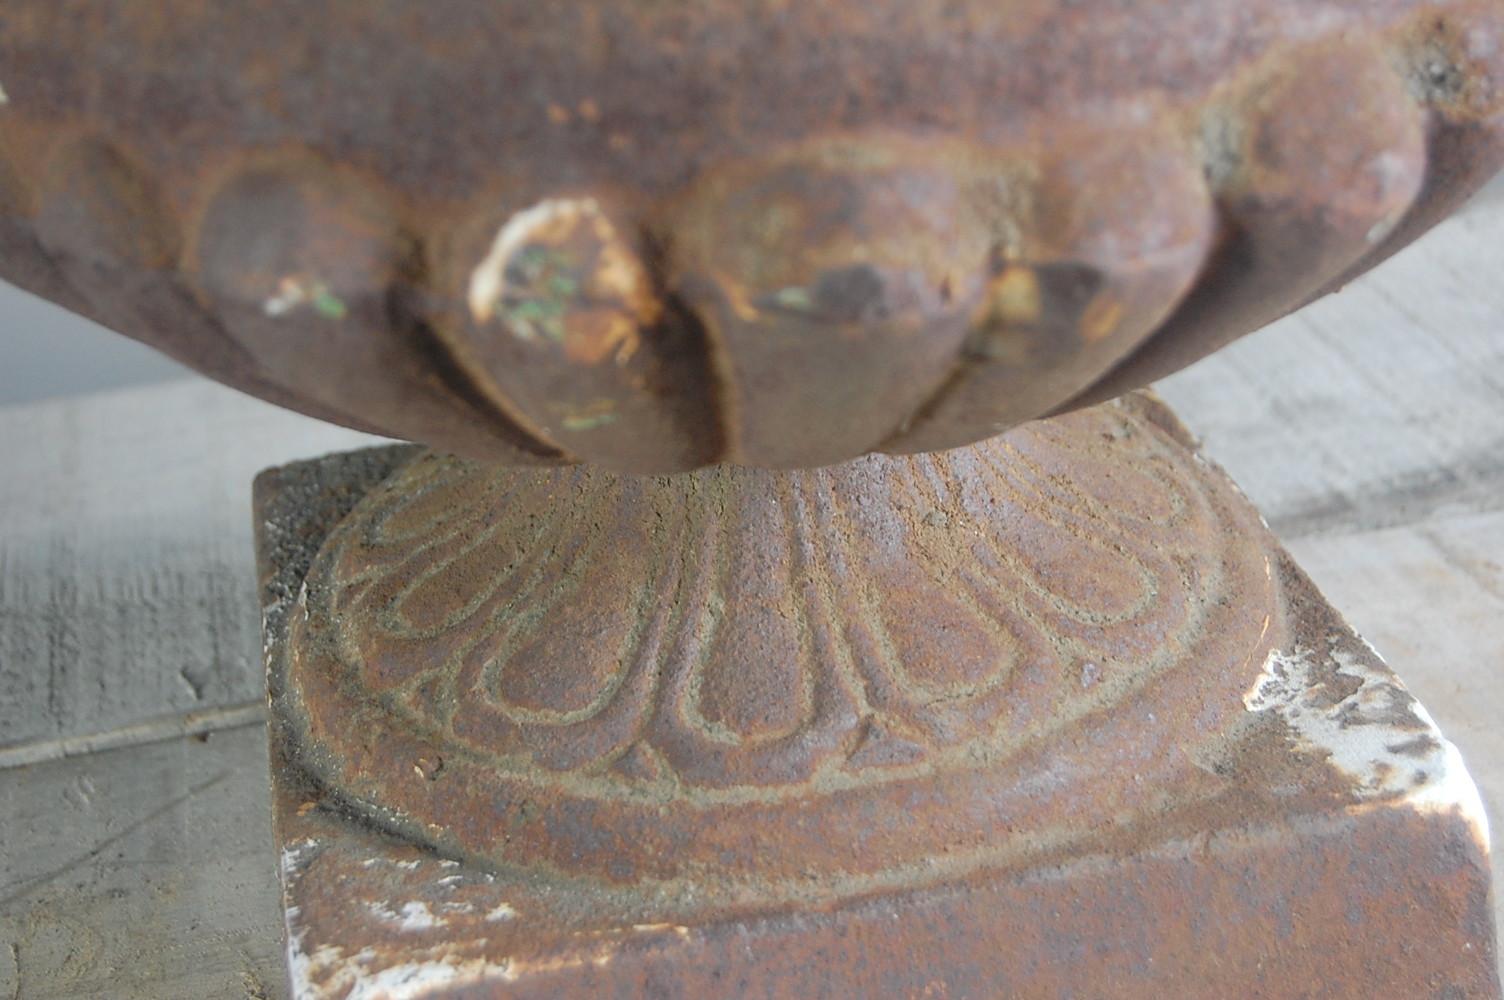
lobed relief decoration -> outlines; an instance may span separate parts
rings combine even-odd
[[[863,4],[507,2],[398,15],[368,4],[260,3],[253,9],[176,0],[82,19],[54,2],[10,3],[0,26],[0,272],[9,280],[155,346],[218,379],[314,416],[514,466],[588,463],[622,472],[665,473],[722,464],[811,469],[878,452],[907,454],[956,447],[1144,385],[1350,281],[1440,220],[1504,161],[1504,12],[1495,0],[1267,0],[1261,3],[876,2]]]
[[[283,702],[304,765],[355,811],[404,837],[484,864],[585,880],[626,896],[673,887],[732,898],[783,898],[816,873],[851,892],[870,884],[932,879],[937,858],[959,867],[995,863],[1020,848],[998,826],[1013,809],[1070,809],[1078,833],[1088,813],[1113,830],[1197,803],[1194,781],[1163,803],[1097,795],[1093,758],[1108,751],[1135,756],[1146,777],[1212,751],[1220,721],[1245,715],[1236,673],[1208,678],[1205,666],[1238,657],[1260,663],[1284,635],[1281,591],[1257,516],[1137,401],[1035,424],[976,449],[912,458],[876,456],[817,473],[719,469],[666,479],[625,477],[590,469],[508,470],[427,452],[402,467],[335,528],[310,570],[290,628]],[[1183,716],[1183,744],[1130,750],[1136,723]]]

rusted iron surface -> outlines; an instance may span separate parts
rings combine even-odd
[[[1413,239],[1483,181],[1504,156],[1504,4],[1497,0],[871,0],[858,3],[625,3],[618,0],[495,0],[430,4],[383,0],[113,3],[106,0],[6,0],[0,17],[0,274],[246,390],[319,416],[488,459],[533,464],[586,460],[624,471],[676,471],[723,461],[776,468],[826,465],[876,450],[914,452],[970,443],[1032,418],[1139,386],[1333,288]]]
[[[1497,997],[1485,827],[1475,791],[1453,749],[1375,655],[1318,596],[1222,474],[1201,461],[1164,407],[1136,396],[937,458],[874,457],[816,473],[717,470],[655,481],[581,469],[505,470],[417,452],[362,453],[271,473],[257,485],[273,707],[274,780],[294,986],[305,996],[982,996]]]

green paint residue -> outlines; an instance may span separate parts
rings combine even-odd
[[[501,310],[514,334],[522,340],[532,340],[540,337],[561,344],[566,338],[565,318],[571,302],[581,291],[580,281],[572,272],[575,262],[569,253],[546,247],[531,246],[518,253],[508,269],[507,280],[516,290],[502,302]]]
[[[312,305],[317,313],[327,319],[336,320],[343,320],[347,316],[349,311],[347,305],[324,285],[318,285],[312,300]]]
[[[611,413],[601,413],[586,415],[577,415],[565,417],[563,421],[563,426],[565,430],[573,432],[587,431],[610,425],[616,422],[618,415]]]
[[[565,338],[564,318],[566,310],[566,304],[550,299],[525,299],[503,303],[502,310],[514,334],[523,340],[530,341],[540,336],[557,343],[562,343]]]
[[[774,300],[780,307],[792,310],[807,311],[813,308],[814,301],[808,289],[801,287],[787,287],[775,293]]]
[[[336,321],[345,319],[349,312],[349,306],[322,281],[304,274],[293,274],[281,278],[275,294],[262,303],[263,312],[271,318],[282,318],[306,307],[310,307],[323,318]]]

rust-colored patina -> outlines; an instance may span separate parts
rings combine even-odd
[[[1455,753],[1381,663],[1323,604],[1229,484],[1197,457],[1171,416],[1146,401],[1082,410],[1188,363],[1355,277],[1438,221],[1504,160],[1504,0],[494,0],[6,1],[0,8],[0,275],[243,389],[314,415],[440,448],[363,453],[272,473],[258,484],[277,794],[293,983],[298,995],[1497,997],[1481,812]]]
[[[670,479],[629,478],[586,468],[517,471],[399,448],[270,472],[257,484],[274,712],[274,766],[294,983],[299,996],[334,997],[403,983],[406,996],[1497,997],[1484,820],[1456,753],[1372,651],[1324,604],[1223,475],[1198,458],[1168,410],[1139,397],[1049,421],[940,457],[875,456],[821,472],[716,469]]]
[[[866,0],[860,3],[576,0],[421,3],[384,0],[111,3],[106,0],[6,0],[0,17],[0,274],[241,388],[324,418],[515,465],[584,460],[621,471],[664,472],[718,463],[813,468],[877,451],[907,453],[952,447],[1146,383],[1336,287],[1417,236],[1469,194],[1504,159],[1504,4],[1491,0]]]

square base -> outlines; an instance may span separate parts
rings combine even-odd
[[[1274,562],[1297,643],[1250,662],[1203,663],[1201,669],[1238,681],[1246,716],[1226,729],[1225,752],[1192,762],[1213,806],[1186,816],[1174,814],[1129,838],[1093,839],[1103,820],[1081,814],[1078,848],[1027,850],[1063,836],[1058,817],[1016,815],[998,835],[1026,848],[1009,863],[897,889],[877,884],[836,900],[814,879],[801,903],[743,910],[695,924],[673,916],[613,923],[566,881],[434,850],[382,828],[327,788],[298,760],[296,727],[274,710],[271,734],[275,824],[280,851],[294,997],[679,996],[1359,997],[1498,998],[1487,832],[1477,793],[1456,752],[1393,675],[1367,651],[1286,558]],[[368,491],[419,454],[401,446],[340,455],[270,471],[257,481],[256,504],[271,691],[275,706],[286,678],[279,672],[304,575],[325,537]],[[1112,800],[1152,804],[1171,791],[1143,778],[1131,753],[1112,749],[1099,765]],[[1125,407],[1127,427],[1192,447],[1165,408],[1141,399]],[[1150,713],[1137,720],[1139,746],[1172,747],[1185,736],[1185,716]]]

